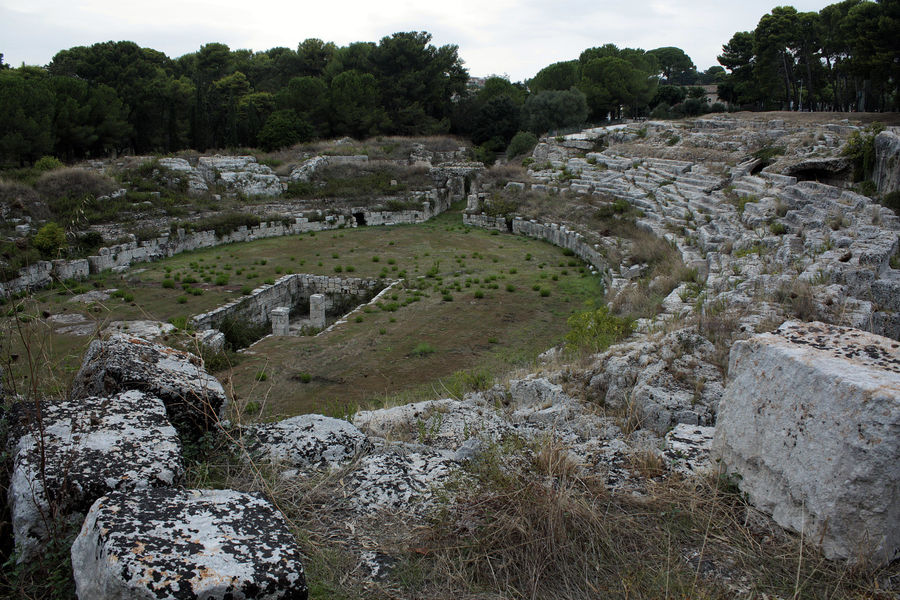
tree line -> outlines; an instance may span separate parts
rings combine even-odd
[[[717,60],[730,71],[719,86],[719,96],[738,107],[753,110],[775,110],[900,111],[898,84],[900,80],[900,0],[845,0],[828,6],[817,12],[799,12],[791,6],[777,7],[761,18],[755,30],[734,33]]]
[[[315,39],[306,39],[295,49],[280,47],[264,51],[236,50],[213,42],[176,59],[132,42],[108,42],[62,50],[44,67],[11,68],[0,59],[0,164],[29,164],[47,153],[68,160],[126,152],[170,152],[182,149],[257,147],[269,150],[312,139],[337,136],[408,135],[454,133],[472,138],[484,160],[507,148],[518,131],[535,135],[625,117],[669,118],[727,109],[724,104],[708,104],[702,85],[717,84],[718,96],[733,109],[900,110],[900,0],[845,0],[814,12],[801,13],[789,6],[777,7],[761,18],[754,32],[736,32],[724,47],[718,64],[701,73],[681,48],[663,47],[647,51],[608,44],[584,50],[577,59],[550,64],[526,82],[512,82],[502,77],[490,77],[480,86],[472,86],[456,45],[434,46],[427,32],[401,32],[383,38],[378,42],[358,42],[341,47]]]
[[[0,67],[0,161],[24,163],[50,153],[67,160],[127,151],[138,153],[248,146],[275,148],[318,137],[345,136],[363,137],[378,134],[429,134],[449,131],[452,99],[465,92],[468,75],[454,45],[434,47],[427,32],[404,32],[385,37],[377,43],[361,42],[342,47],[316,39],[306,39],[295,50],[281,47],[259,52],[232,49],[222,43],[213,43],[173,60],[161,52],[126,41],[100,43],[61,51],[44,67]]]

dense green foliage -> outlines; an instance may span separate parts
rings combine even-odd
[[[719,97],[747,109],[780,109],[885,111],[900,109],[898,86],[900,77],[900,4],[895,0],[845,0],[828,6],[817,12],[799,12],[791,6],[777,7],[761,18],[755,30],[735,33],[723,49],[718,59],[730,72],[719,85]]]
[[[49,153],[66,160],[128,152],[168,152],[185,148],[205,149],[244,146],[281,147],[318,136],[443,133],[449,131],[453,98],[464,93],[468,76],[454,46],[434,47],[426,32],[403,32],[384,38],[378,43],[355,43],[343,48],[314,39],[304,41],[295,49],[275,48],[262,52],[233,50],[221,43],[204,44],[198,51],[173,60],[162,53],[130,42],[107,42],[60,51],[45,68],[0,69],[0,164],[28,164]]]
[[[574,351],[579,350],[594,353],[602,352],[614,343],[629,336],[634,328],[634,321],[627,317],[619,317],[611,314],[607,305],[599,308],[575,314],[568,319],[569,331],[566,335],[567,349]]]
[[[487,160],[504,151],[518,130],[538,135],[622,117],[680,117],[725,110],[725,105],[709,105],[701,85],[717,85],[720,99],[741,109],[899,110],[900,3],[896,0],[844,0],[812,13],[781,5],[762,17],[754,31],[736,32],[724,46],[717,65],[701,73],[681,48],[666,46],[647,51],[608,44],[584,50],[577,59],[547,65],[527,82],[511,82],[505,77],[489,76],[481,87],[471,84],[455,45],[433,46],[427,32],[400,32],[373,42],[355,42],[343,47],[309,38],[294,49],[279,47],[264,51],[236,50],[213,42],[176,59],[132,42],[107,42],[60,51],[47,66],[11,68],[0,61],[0,165],[26,165],[48,154],[65,161],[118,154],[251,147],[273,150],[311,139],[338,136],[406,135],[452,133],[468,136],[479,146],[475,156]]]

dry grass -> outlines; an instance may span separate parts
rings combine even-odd
[[[550,448],[495,448],[468,470],[469,480],[443,508],[416,547],[401,563],[405,579],[392,582],[391,597],[406,598],[757,598],[765,594],[799,598],[889,598],[887,594],[879,595],[877,582],[890,572],[848,568],[841,564],[827,562],[807,547],[800,551],[801,540],[770,527],[770,522],[748,507],[734,490],[714,480],[690,482],[671,477],[658,483],[647,482],[648,495],[611,494],[598,479],[578,476],[566,462],[546,459],[559,453],[551,444]],[[659,464],[644,461],[643,466],[659,474]]]
[[[64,198],[80,198],[86,196],[97,197],[111,192],[119,186],[111,179],[90,170],[75,168],[62,168],[47,172],[40,177],[35,184],[35,188],[44,198],[52,201]]]

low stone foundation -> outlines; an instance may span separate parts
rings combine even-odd
[[[304,274],[290,274],[282,277],[273,284],[261,286],[248,295],[203,314],[196,315],[192,320],[196,330],[221,329],[224,322],[229,319],[236,319],[248,324],[260,325],[271,321],[274,329],[276,318],[280,327],[278,335],[288,335],[290,316],[298,314],[305,314],[309,308],[311,326],[320,329],[325,327],[325,313],[343,313],[353,305],[366,302],[387,286],[383,280],[355,278],[342,278]]]
[[[526,220],[518,216],[510,222],[503,217],[492,217],[485,214],[466,214],[462,215],[464,224],[475,227],[501,231],[507,231],[512,233],[540,239],[562,248],[572,250],[574,254],[589,264],[600,273],[608,274],[608,267],[605,257],[579,233],[564,226],[553,223],[547,224],[541,223],[535,220]]]

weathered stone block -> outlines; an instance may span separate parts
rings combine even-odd
[[[373,446],[366,436],[354,425],[344,420],[313,414],[306,414],[276,422],[254,426],[248,431],[249,449],[252,454],[262,459],[281,463],[285,466],[308,470],[328,469],[336,467],[370,450]]]
[[[310,305],[310,323],[313,328],[323,329],[326,324],[326,311],[327,299],[324,294],[312,294],[309,299]]]
[[[70,397],[73,401],[88,396],[109,396],[126,390],[141,390],[164,401],[170,421],[182,432],[192,437],[201,434],[214,424],[228,403],[224,390],[219,382],[205,370],[199,357],[133,336],[117,334],[104,341],[92,342],[73,381]]]
[[[168,420],[162,400],[136,391],[129,391],[110,397],[85,397],[42,406],[41,416],[23,406],[15,429],[19,439],[12,444],[13,472],[9,495],[15,541],[23,560],[38,550],[48,534],[46,525],[54,509],[61,515],[86,511],[97,498],[113,490],[174,485],[183,477],[180,441]]]
[[[133,493],[112,493],[97,500],[91,508],[71,551],[73,570],[78,598],[96,600],[122,600],[134,598],[268,600],[306,600],[308,594],[300,551],[283,516],[267,501],[255,495],[228,490],[190,490],[156,489]]]
[[[827,557],[889,561],[900,555],[900,353],[897,342],[862,331],[818,323],[786,322],[775,332],[735,343],[730,355],[729,382],[720,405],[713,452],[729,472],[740,476],[739,486],[760,509],[768,513],[782,526],[805,533],[806,539],[820,543]]]
[[[272,334],[276,336],[288,336],[290,332],[289,324],[290,308],[282,306],[274,308],[270,311],[269,315],[272,326]]]

